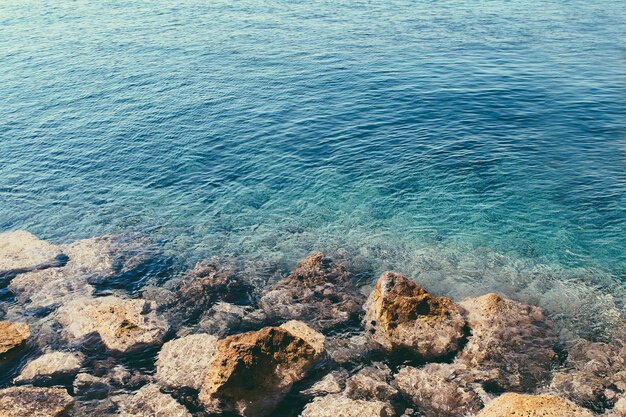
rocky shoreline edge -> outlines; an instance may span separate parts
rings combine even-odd
[[[622,328],[609,343],[585,340],[560,341],[549,317],[540,309],[493,293],[457,301],[434,295],[397,271],[382,273],[371,292],[355,284],[350,270],[317,252],[302,260],[291,273],[264,289],[254,287],[254,272],[238,269],[234,262],[203,261],[182,276],[159,285],[135,279],[131,293],[122,284],[139,276],[150,255],[139,236],[103,236],[61,246],[50,244],[25,231],[0,233],[0,387],[0,416],[201,416],[402,417],[587,416],[626,417],[626,337]]]

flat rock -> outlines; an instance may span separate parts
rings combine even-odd
[[[157,385],[153,384],[149,384],[136,391],[134,395],[120,396],[113,400],[118,404],[122,416],[129,417],[151,416],[160,417],[192,417],[187,409],[168,394],[162,393]]]
[[[199,390],[208,371],[218,339],[216,336],[205,334],[194,334],[170,341],[164,344],[159,353],[156,364],[157,368],[156,377],[159,382],[164,386],[170,388],[180,388],[187,387]]]
[[[61,415],[69,408],[73,401],[64,389],[58,388],[41,388],[22,386],[24,387],[12,387],[0,390],[0,417],[16,417],[20,416],[37,417],[56,417]]]
[[[506,393],[488,403],[487,406],[475,417],[591,417],[594,415],[589,411],[569,401],[553,395],[527,395],[511,393]]]
[[[447,355],[458,350],[464,337],[465,320],[462,315],[462,310],[448,298],[432,296],[416,283],[396,272],[385,272],[381,276],[365,305],[365,327],[372,339],[389,350],[401,350],[410,352],[424,359],[432,359]]]
[[[348,371],[344,369],[331,372],[305,390],[301,391],[301,396],[307,398],[311,398],[329,394],[336,394],[340,393],[344,390],[347,378],[348,378]]]
[[[246,417],[260,417],[269,415],[289,391],[294,383],[302,379],[320,358],[323,352],[323,336],[302,323],[291,323],[284,327],[266,327],[260,330],[230,336],[218,341],[212,361],[202,386],[199,398],[209,412],[234,411]]]
[[[617,338],[609,343],[597,342],[592,342],[582,339],[573,344],[568,350],[568,356],[564,368],[554,372],[551,384],[551,388],[560,395],[580,404],[600,410],[611,407],[619,394],[626,392],[626,345],[621,338]]]
[[[6,321],[0,321],[0,355],[23,345],[30,336],[30,328],[26,323],[22,323]]]
[[[473,373],[476,380],[480,381],[496,389],[529,392],[549,381],[551,365],[555,357],[554,346],[558,340],[551,321],[539,308],[520,303],[492,293],[480,297],[468,299],[460,303],[467,312],[467,321],[472,333],[467,344],[457,357],[454,363],[460,368],[464,368]]]
[[[22,370],[20,374],[14,381],[16,383],[34,383],[38,384],[54,382],[57,380],[75,376],[80,369],[83,359],[82,355],[65,352],[49,352],[29,362]]]
[[[389,403],[378,401],[355,400],[341,395],[327,395],[327,396],[315,398],[312,402],[306,405],[300,417],[393,417],[397,415],[392,407]]]
[[[58,259],[63,255],[60,247],[39,239],[31,233],[23,230],[0,233],[0,277],[6,274],[51,266],[58,265],[59,261]]]
[[[391,379],[391,370],[385,365],[381,363],[376,363],[371,366],[366,367],[360,370],[354,375],[349,378],[346,383],[345,395],[350,398],[361,400],[376,400],[386,402],[392,401],[399,391],[389,383]]]
[[[471,385],[466,382],[450,364],[429,364],[421,368],[409,367],[402,367],[395,376],[393,383],[406,398],[419,409],[425,417],[455,417],[472,415],[482,409],[483,403],[479,395]]]
[[[149,345],[160,344],[168,329],[168,323],[155,313],[153,303],[145,300],[137,299],[125,299],[114,296],[95,298],[84,298],[73,300],[59,308],[56,314],[57,321],[65,327],[65,334],[72,339],[79,340],[93,333],[97,333],[107,348],[114,351],[126,352]]]
[[[354,285],[349,274],[343,266],[332,262],[321,253],[317,252],[300,262],[292,273],[272,286],[261,298],[259,304],[267,313],[269,318],[275,320],[301,320],[317,330],[325,331],[359,318],[365,298]]]
[[[73,383],[74,395],[88,399],[103,399],[107,397],[112,390],[111,386],[105,378],[98,377],[85,373],[81,373],[76,376]]]

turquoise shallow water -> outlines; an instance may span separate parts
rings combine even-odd
[[[0,13],[0,231],[24,228],[58,243],[105,233],[139,231],[152,237],[184,267],[211,255],[233,255],[252,260],[268,260],[289,266],[312,250],[323,250],[364,266],[374,275],[389,267],[405,272],[437,291],[457,297],[494,290],[547,307],[567,327],[600,330],[623,319],[626,263],[626,3],[618,1],[388,1],[302,2],[249,0],[244,1],[110,2],[3,1]]]

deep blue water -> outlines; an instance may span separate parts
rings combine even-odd
[[[164,252],[187,265],[207,256],[229,254],[290,264],[315,249],[371,263],[374,271],[395,267],[438,291],[458,297],[490,290],[533,301],[584,326],[618,320],[624,309],[626,270],[626,2],[601,0],[423,1],[129,1],[3,1],[0,5],[0,231],[24,228],[57,243],[112,232],[142,231],[162,243]]]

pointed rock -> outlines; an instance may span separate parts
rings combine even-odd
[[[365,305],[365,327],[372,339],[389,350],[405,350],[417,355],[424,359],[433,359],[447,355],[458,350],[464,337],[464,331],[465,321],[461,314],[462,310],[446,297],[435,297],[428,293],[419,285],[400,274],[393,272],[385,272],[381,276]]]

